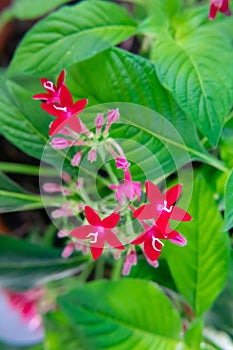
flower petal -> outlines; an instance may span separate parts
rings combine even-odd
[[[49,94],[45,93],[39,93],[41,94],[37,94],[33,96],[32,95],[32,99],[41,100],[45,100],[46,102],[49,98],[50,97]]]
[[[105,236],[104,236],[107,243],[113,247],[117,249],[124,250],[125,248],[124,246],[117,237],[110,229],[106,229],[105,232]]]
[[[209,20],[211,20],[215,19],[217,12],[218,9],[217,8],[214,4],[211,4],[210,7],[208,19],[209,17]]]
[[[62,116],[62,115],[64,112],[60,110],[55,109],[53,105],[49,103],[42,103],[41,106],[42,109],[46,112],[56,117]]]
[[[136,244],[141,244],[146,240],[147,236],[147,231],[146,231],[142,233],[132,241],[129,243],[133,244],[138,245]]]
[[[105,228],[114,228],[116,226],[120,219],[120,215],[115,213],[113,213],[104,219],[102,221],[101,225]]]
[[[93,227],[90,225],[85,225],[74,229],[74,230],[71,231],[69,235],[76,238],[81,239],[88,239],[87,235],[93,232]]]
[[[171,242],[178,245],[183,246],[185,246],[187,243],[187,241],[180,233],[176,233],[178,234],[173,238],[170,239]]]
[[[178,184],[174,186],[164,193],[164,198],[167,202],[167,206],[169,207],[175,203],[177,201],[181,194],[182,189],[182,185],[180,184]]]
[[[72,109],[72,114],[76,114],[79,113],[84,109],[88,102],[88,99],[83,99],[79,100],[73,104]]]
[[[90,248],[93,259],[96,260],[99,258],[103,251],[104,247],[95,247],[92,243]]]
[[[57,81],[57,89],[59,89],[62,85],[64,82],[65,77],[65,73],[66,73],[64,69],[63,69],[60,74]]]
[[[50,127],[49,136],[53,136],[61,131],[61,130],[65,125],[67,123],[67,119],[65,119],[61,117],[60,117],[56,119],[51,123]]]
[[[192,216],[187,212],[183,209],[179,207],[175,206],[174,206],[170,216],[171,219],[179,221],[188,221],[192,220]]]
[[[159,244],[159,242],[156,242],[156,248],[159,250],[155,250],[152,245],[152,241],[153,240],[149,239],[145,241],[144,246],[144,252],[147,257],[148,258],[152,261],[158,260],[159,257],[161,253],[162,248],[162,244]]]
[[[163,199],[163,197],[161,192],[157,186],[150,181],[148,180],[145,182],[146,188],[147,197],[151,203],[154,203],[158,201],[162,201]]]
[[[68,88],[64,85],[62,85],[60,91],[60,101],[62,106],[72,107],[73,103],[72,95],[71,94]]]
[[[99,216],[91,207],[87,206],[85,206],[84,211],[85,211],[85,215],[88,222],[93,226],[102,226],[102,222]]]
[[[135,211],[133,215],[134,217],[140,220],[145,220],[149,219],[156,218],[158,217],[158,213],[156,212],[154,203],[152,204],[146,204],[142,206]]]
[[[79,133],[81,132],[82,128],[80,121],[80,119],[75,116],[73,116],[67,119],[69,120],[67,122],[71,129],[76,132]]]

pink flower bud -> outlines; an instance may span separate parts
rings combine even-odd
[[[70,231],[67,229],[62,229],[64,230],[59,230],[57,234],[58,239],[59,238],[63,238],[69,236]]]
[[[108,113],[107,117],[108,121],[108,122],[110,125],[115,122],[119,119],[119,109],[117,108],[118,109],[109,110]]]
[[[119,169],[127,170],[129,168],[130,164],[125,158],[117,158],[116,161],[116,167]]]
[[[55,183],[44,183],[42,187],[44,191],[50,193],[54,193],[61,192],[62,190],[62,189],[61,185],[59,185]]]
[[[68,189],[70,188],[64,187],[63,186],[62,191],[64,196],[68,196],[72,195],[72,190]]]
[[[61,171],[61,176],[64,181],[68,183],[72,182],[71,181],[71,178],[69,174],[68,173],[63,171],[62,173]]]
[[[64,217],[67,217],[74,216],[74,215],[73,211],[69,205],[70,204],[65,204],[59,209],[57,209],[51,212],[51,215],[53,219]]]
[[[64,249],[62,253],[62,257],[64,258],[68,258],[73,252],[75,247],[75,244],[72,242],[70,242]]]
[[[51,142],[51,144],[52,148],[57,149],[64,149],[71,146],[72,144],[72,142],[71,141],[64,138],[53,138]]]
[[[80,163],[82,156],[82,152],[77,152],[74,156],[71,162],[72,166],[78,166]]]
[[[96,149],[92,148],[88,153],[88,159],[91,163],[95,161],[96,161],[97,156],[96,151]]]
[[[97,129],[101,129],[104,123],[104,115],[102,114],[98,114],[95,120],[95,124]]]

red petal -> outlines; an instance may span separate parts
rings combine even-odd
[[[37,94],[31,97],[34,99],[39,100],[46,100],[46,102],[49,98],[50,97],[49,94],[43,93],[39,93],[41,94]]]
[[[155,218],[157,218],[159,214],[155,209],[155,205],[154,203],[152,204],[146,204],[142,206],[135,211],[133,215],[134,217],[141,220],[145,220]]]
[[[106,218],[102,220],[102,224],[101,225],[105,228],[114,228],[116,226],[120,219],[120,215],[115,213],[113,213],[107,217]]]
[[[65,76],[65,72],[66,74],[65,70],[62,70],[58,78],[57,83],[57,89],[59,89],[62,85],[64,82]]]
[[[78,117],[74,116],[72,118],[71,116],[68,120],[68,123],[71,129],[78,133],[80,133],[82,129],[81,122],[80,124],[80,119]]]
[[[93,232],[93,227],[89,225],[83,225],[85,226],[81,226],[71,231],[70,236],[80,239],[88,239],[87,235],[92,232]]]
[[[94,260],[97,260],[99,258],[103,251],[104,247],[96,247],[92,244],[91,243],[91,248],[90,246],[92,256]]]
[[[146,256],[152,261],[158,260],[159,257],[161,253],[161,251],[158,251],[153,248],[152,244],[152,240],[150,239],[151,240],[146,240],[144,244],[144,251]],[[156,247],[159,249],[162,249],[162,245],[158,245],[158,248],[156,243]]]
[[[158,219],[156,220],[156,224],[158,227],[158,228],[162,235],[166,237],[171,230],[169,223],[170,214],[166,212],[162,212]]]
[[[215,19],[217,12],[217,7],[213,4],[211,4],[210,7],[209,14],[208,18],[211,20]]]
[[[85,206],[85,215],[88,222],[93,226],[102,226],[102,223],[100,218],[98,214],[90,207],[89,206]]]
[[[49,136],[53,136],[58,133],[59,133],[59,132],[65,125],[67,123],[67,119],[62,118],[58,118],[52,122],[50,126]]]
[[[138,237],[129,243],[133,244],[141,244],[146,240],[147,236],[147,231],[142,233],[141,233]]]
[[[111,230],[107,229],[106,231],[105,229],[105,239],[108,244],[117,249],[119,249],[124,250],[125,248],[117,237]]]
[[[179,221],[188,221],[192,220],[192,216],[183,209],[179,207],[175,206],[174,206],[170,216],[171,219]]]
[[[171,242],[178,245],[183,246],[185,246],[187,243],[186,239],[179,233],[177,231],[177,235],[169,240],[171,241]]]
[[[178,199],[180,196],[182,189],[182,185],[180,184],[178,184],[174,186],[167,191],[165,192],[164,196],[164,200],[168,201],[167,202],[167,207],[169,207],[175,203]]]
[[[153,203],[157,202],[158,201],[162,201],[163,199],[163,198],[162,194],[157,186],[148,180],[147,180],[145,184],[146,184],[146,190],[147,196],[150,202]]]
[[[61,117],[64,113],[64,111],[61,111],[54,108],[52,104],[48,103],[42,103],[41,106],[42,109],[46,112],[56,117]]]
[[[72,95],[71,94],[68,88],[64,85],[61,86],[60,95],[60,101],[62,106],[65,106],[72,107],[73,103]]]
[[[87,99],[80,99],[82,100],[78,100],[77,103],[76,101],[72,107],[72,114],[76,114],[81,112],[85,107],[87,105],[88,101]]]

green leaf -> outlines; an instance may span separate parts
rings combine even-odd
[[[181,321],[177,312],[173,307],[168,299],[156,285],[147,281],[130,279],[115,282],[105,281],[97,281],[78,288],[73,292],[58,298],[58,303],[78,334],[83,350],[97,349],[148,350],[176,349],[180,341]]]
[[[203,349],[200,347],[202,339],[202,334],[204,322],[203,318],[195,318],[191,323],[185,333],[185,341],[189,346],[194,348],[195,349]]]
[[[194,127],[187,119],[173,98],[170,92],[164,88],[159,82],[155,70],[154,65],[148,60],[119,49],[110,49],[105,52],[100,54],[89,60],[76,64],[68,70],[67,79],[67,83],[72,92],[78,96],[88,96],[89,100],[89,105],[96,105],[100,103],[108,102],[111,109],[111,101],[128,102],[148,107],[164,116],[173,125],[175,129],[167,126],[170,131],[166,132],[160,130],[154,118],[154,125],[151,125],[151,119],[148,110],[139,108],[144,118],[136,118],[136,105],[134,110],[129,104],[129,109],[126,126],[118,127],[118,134],[114,133],[113,136],[124,137],[135,140],[149,147],[153,145],[152,152],[157,155],[159,162],[164,168],[165,173],[174,171],[174,163],[169,160],[170,156],[166,149],[154,138],[160,138],[158,135],[161,131],[161,139],[165,137],[169,145],[175,149],[176,145],[183,152],[189,152],[191,158],[201,160],[216,166],[221,166],[214,158],[208,155],[199,141]],[[88,67],[96,67],[92,70]],[[121,105],[119,105],[120,109],[121,114]],[[181,138],[178,140],[177,135]],[[101,83],[96,84],[97,81]],[[133,128],[134,125],[137,129]]]
[[[173,20],[173,32],[163,31],[157,35],[152,48],[152,59],[155,63],[155,67],[160,81],[172,94],[181,108],[187,116],[208,139],[212,146],[216,146],[220,136],[225,117],[229,112],[232,105],[233,89],[233,76],[231,67],[232,57],[232,49],[230,39],[220,31],[208,24],[201,25],[203,13],[191,11],[177,18],[175,22]],[[196,26],[199,21],[199,27]]]
[[[225,203],[224,224],[224,229],[227,230],[228,230],[233,227],[233,204],[232,206],[233,200],[233,170],[232,170],[229,175],[226,185],[225,190],[225,199],[224,197]]]
[[[63,69],[68,67],[77,61],[81,61],[93,56],[109,47],[119,43],[125,40],[136,33],[137,26],[134,20],[121,8],[115,4],[96,0],[91,1],[84,1],[76,5],[62,8],[43,19],[30,30],[21,42],[11,63],[9,70],[10,75],[17,75],[22,72],[39,74],[54,73],[58,73]]]
[[[180,292],[190,304],[197,316],[202,315],[205,311],[209,309],[216,298],[222,290],[226,281],[229,264],[229,239],[227,234],[223,232],[223,221],[214,200],[214,194],[205,181],[201,176],[197,176],[194,183],[193,193],[189,209],[188,210],[193,218],[192,222],[179,225],[178,230],[187,238],[188,242],[185,247],[179,247],[173,244],[169,245],[167,252],[168,265],[177,287]]]
[[[80,346],[80,342],[74,331],[71,326],[62,312],[57,310],[45,315],[43,318],[43,322],[45,329],[45,342],[46,350],[59,350],[63,349],[68,350],[83,350]]]
[[[0,18],[0,22],[6,23],[7,22],[13,19],[25,20],[38,18],[44,15],[50,11],[61,5],[69,2],[71,0],[49,0],[51,1],[43,0],[34,0],[33,2],[33,6],[31,0],[13,0],[12,4],[3,11],[2,12]]]
[[[0,213],[15,211],[23,210],[38,209],[44,207],[41,197],[32,193],[28,192],[7,177],[7,176],[0,172]]]
[[[68,259],[61,258],[61,251],[57,249],[46,248],[32,244],[25,240],[21,240],[10,237],[0,236],[0,285],[6,288],[19,290],[28,289],[40,285],[42,285],[50,281],[66,277],[75,273],[76,273],[84,268],[85,264],[88,260],[88,257],[82,256],[74,256]]]

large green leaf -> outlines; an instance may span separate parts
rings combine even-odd
[[[27,34],[20,44],[12,61],[9,70],[9,75],[16,75],[22,72],[41,74],[52,73],[58,73],[63,69],[78,61],[81,61],[93,56],[109,47],[119,43],[136,33],[137,27],[135,21],[127,14],[125,10],[114,4],[96,0],[91,1],[84,1],[73,6],[64,7],[48,16],[37,24]]]
[[[70,0],[49,0],[51,1],[43,0],[34,0],[33,3],[33,7],[31,0],[13,0],[12,4],[3,11],[0,17],[0,20],[7,21],[16,18],[21,20],[32,19],[40,17],[59,6],[66,3],[70,2]]]
[[[178,289],[190,304],[197,316],[201,315],[204,311],[208,310],[216,298],[222,290],[226,281],[228,271],[229,259],[229,239],[227,234],[223,232],[223,221],[213,198],[214,194],[205,181],[201,176],[197,176],[194,184],[193,193],[189,209],[189,211],[193,218],[193,222],[181,224],[178,228],[178,231],[182,232],[188,241],[187,246],[181,247],[172,244],[168,247],[167,256],[169,267]]]
[[[225,189],[225,204],[224,223],[224,229],[227,230],[228,230],[233,227],[233,204],[232,206],[233,200],[233,170],[232,170],[228,178]]]
[[[99,103],[111,102],[128,102],[148,107],[156,111],[166,118],[175,128],[167,132],[167,142],[171,145],[178,143],[177,147],[190,153],[190,158],[201,160],[216,166],[221,166],[218,161],[208,155],[198,139],[196,131],[192,123],[188,121],[186,117],[173,98],[170,92],[163,87],[158,80],[154,66],[149,60],[129,53],[119,49],[110,49],[105,52],[100,54],[89,60],[77,64],[68,70],[67,78],[67,82],[72,92],[78,96],[88,96],[89,100],[89,105],[95,105]],[[129,112],[127,117],[129,122],[127,126],[119,129],[118,136],[123,135],[136,140],[146,145],[154,142],[155,144],[153,151],[158,156],[160,164],[167,166],[164,172],[174,170],[174,166],[169,159],[168,151],[160,143],[156,143],[152,136],[152,130],[159,132],[159,126],[154,118],[154,125],[151,126],[151,118],[145,116],[146,110],[141,109],[142,116],[140,126],[136,121],[136,116]],[[129,123],[132,125],[137,125],[138,135],[134,129],[131,134]],[[177,134],[181,136],[178,142]],[[164,131],[161,136],[165,136]]]
[[[156,39],[153,44],[152,51],[152,57],[160,82],[171,92],[181,108],[190,119],[195,123],[198,128],[208,139],[213,146],[217,145],[226,114],[228,114],[233,102],[233,77],[231,63],[233,58],[230,38],[229,38],[216,28],[203,22],[203,11],[195,11],[186,12],[172,22],[172,31],[165,30],[157,34]]]
[[[7,177],[7,176],[0,172],[0,213],[22,210],[37,209],[45,207],[42,202],[41,197],[32,193],[27,192],[21,187]]]
[[[61,256],[61,251],[57,249],[46,248],[32,244],[26,241],[4,236],[0,236],[0,285],[7,288],[19,290],[28,289],[40,285],[42,285],[50,281],[66,277],[83,269],[89,257],[81,256],[74,256],[68,259],[63,259]]]
[[[180,317],[167,298],[157,286],[153,283],[141,280],[126,279],[115,282],[105,281],[97,281],[78,288],[73,292],[58,298],[58,302],[67,317],[75,329],[80,339],[83,350],[113,349],[130,350],[149,350],[176,349],[180,340],[181,322]]]

